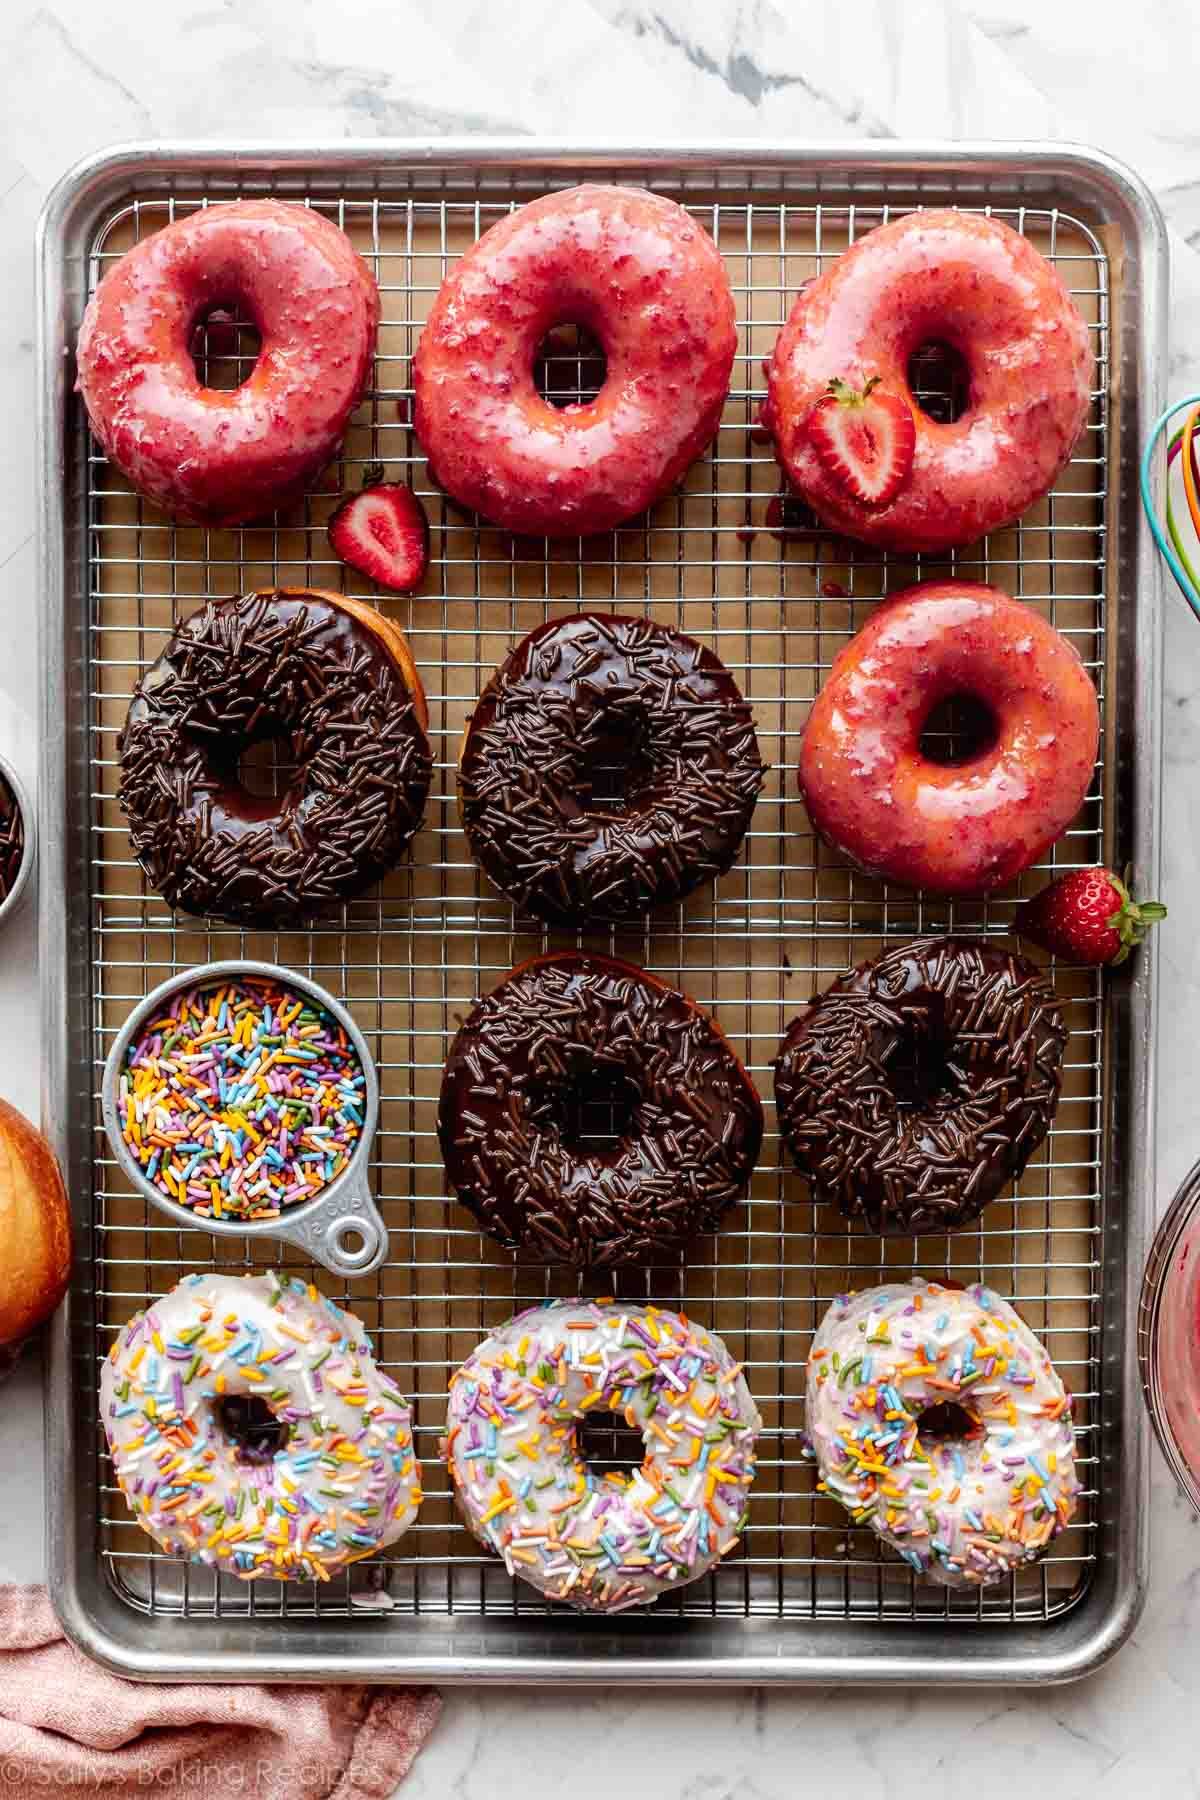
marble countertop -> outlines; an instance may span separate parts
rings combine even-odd
[[[1200,24],[1193,0],[1163,0],[1137,8],[1102,0],[816,0],[801,6],[757,0],[394,0],[253,0],[54,0],[35,6],[9,0],[0,29],[0,507],[0,742],[31,776],[36,753],[31,698],[37,691],[32,240],[46,191],[72,160],[114,141],[177,136],[312,138],[504,133],[610,138],[1067,138],[1093,142],[1129,162],[1154,186],[1172,229],[1171,394],[1200,387],[1200,137],[1193,104]],[[1146,1612],[1129,1646],[1098,1676],[1067,1689],[920,1693],[915,1691],[449,1692],[442,1721],[405,1787],[405,1796],[487,1800],[498,1791],[586,1800],[654,1789],[666,1800],[786,1800],[807,1785],[908,1800],[1050,1791],[1060,1800],[1116,1800],[1154,1784],[1177,1795],[1200,1795],[1200,1769],[1188,1723],[1189,1696],[1200,1695],[1200,1529],[1154,1457],[1151,1587]],[[1190,928],[1200,881],[1200,787],[1189,775],[1200,754],[1200,634],[1174,596],[1167,606],[1163,895],[1172,911],[1162,934],[1159,1118],[1160,1206],[1200,1151],[1189,1072],[1200,987],[1200,941]],[[2,1395],[0,1449],[6,1528],[0,1539],[0,1579],[37,1580],[43,1570],[39,1372],[31,1355]],[[34,913],[28,908],[0,948],[0,1091],[35,1117],[38,1109]]]

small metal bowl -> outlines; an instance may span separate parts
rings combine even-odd
[[[201,965],[171,978],[150,992],[134,1011],[115,1040],[106,1063],[102,1086],[102,1115],[110,1143],[123,1170],[140,1193],[181,1227],[231,1238],[266,1238],[294,1245],[335,1274],[348,1278],[372,1273],[386,1258],[389,1237],[368,1185],[368,1166],[379,1115],[379,1085],[374,1061],[364,1037],[345,1007],[319,985],[289,969],[263,962],[230,960]],[[264,977],[304,996],[328,1013],[345,1031],[359,1059],[365,1078],[365,1112],[361,1136],[346,1168],[318,1194],[273,1218],[254,1221],[231,1221],[206,1218],[172,1200],[144,1175],[121,1134],[118,1104],[120,1078],[129,1048],[151,1017],[178,991],[249,977]]]
[[[22,820],[24,835],[23,857],[13,885],[0,902],[0,926],[8,922],[16,912],[27,894],[29,881],[36,861],[37,839],[37,825],[36,816],[24,784],[9,760],[0,754],[0,777],[10,790]]]
[[[1157,1439],[1182,1491],[1200,1515],[1200,1166],[1198,1162],[1187,1175],[1157,1230],[1144,1273],[1139,1304],[1137,1335],[1139,1366],[1144,1395]]]

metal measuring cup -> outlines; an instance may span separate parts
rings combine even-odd
[[[268,1238],[295,1245],[330,1271],[345,1278],[372,1273],[385,1259],[388,1247],[387,1231],[368,1184],[368,1164],[379,1117],[379,1086],[374,1060],[363,1036],[347,1009],[318,984],[289,969],[256,960],[227,960],[202,965],[173,976],[150,992],[136,1007],[115,1040],[105,1066],[101,1094],[103,1123],[118,1162],[137,1190],[179,1226],[231,1238]],[[128,1050],[148,1022],[176,993],[187,988],[208,987],[247,977],[266,978],[313,1001],[341,1026],[354,1048],[364,1075],[365,1105],[361,1135],[344,1171],[313,1197],[267,1220],[235,1221],[200,1216],[175,1201],[147,1178],[122,1137],[118,1101],[120,1080]]]

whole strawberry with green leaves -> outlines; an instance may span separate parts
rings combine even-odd
[[[1093,966],[1117,966],[1127,960],[1133,949],[1143,941],[1149,929],[1167,916],[1167,908],[1157,901],[1136,901],[1129,892],[1130,870],[1126,869],[1124,880],[1100,866],[1073,871],[1061,877],[1018,908],[1014,924],[1016,932],[1063,960]]]

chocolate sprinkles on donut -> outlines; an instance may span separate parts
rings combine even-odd
[[[583,613],[544,624],[528,635],[498,668],[479,699],[464,740],[459,773],[460,812],[470,848],[492,880],[520,906],[548,921],[572,924],[637,917],[658,904],[674,902],[727,871],[739,853],[764,777],[751,710],[719,658],[693,639],[645,618]],[[626,774],[624,806],[593,796],[593,778],[615,764]]]
[[[1059,1099],[1066,1030],[1056,992],[1046,975],[1019,955],[967,939],[931,938],[902,945],[844,975],[791,1023],[776,1064],[776,1097],[781,1132],[817,1198],[836,1203],[847,1218],[860,1218],[885,1235],[926,1234],[954,1229],[975,1218],[1009,1181],[1019,1177],[1050,1128]]]
[[[405,640],[399,630],[362,603],[318,590],[280,588],[209,602],[178,626],[162,655],[137,684],[118,746],[121,764],[120,803],[127,815],[133,847],[150,881],[172,907],[242,923],[268,924],[308,915],[361,892],[394,865],[420,824],[432,774],[425,697]],[[239,778],[239,758],[251,745],[275,736],[289,740],[295,775],[281,800],[249,794]]]
[[[721,1215],[745,1190],[762,1142],[762,1107],[752,1082],[717,1025],[689,998],[636,968],[608,957],[573,952],[540,957],[520,966],[471,1012],[452,1043],[441,1087],[438,1127],[446,1170],[461,1199],[499,1242],[556,1263],[603,1265],[674,1258],[690,1236],[715,1228]]]

